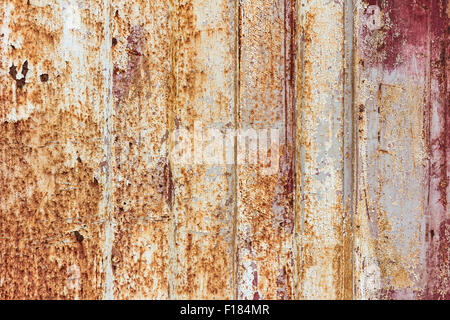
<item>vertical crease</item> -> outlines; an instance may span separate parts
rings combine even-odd
[[[238,123],[239,119],[238,115],[240,102],[240,74],[241,44],[241,7],[240,0],[235,0],[234,6],[235,6],[234,20],[235,28],[235,51],[234,88],[234,96],[233,117],[235,133],[234,138],[234,149],[233,154],[234,158],[233,171],[233,220],[232,245],[233,287],[234,299],[238,299],[239,294],[238,275],[238,231],[239,216],[238,207],[238,169],[237,164],[238,152],[237,137],[236,132],[239,125]]]
[[[114,237],[114,227],[113,210],[111,201],[113,191],[112,182],[113,159],[112,155],[113,133],[113,90],[112,75],[113,71],[111,50],[112,50],[110,17],[111,11],[111,0],[104,0],[104,34],[104,64],[103,69],[105,82],[104,87],[103,99],[104,105],[104,135],[103,140],[106,156],[105,176],[106,180],[103,196],[105,202],[105,212],[106,216],[105,229],[105,241],[103,251],[103,271],[105,276],[105,280],[103,296],[103,300],[110,300],[114,299],[114,279],[112,265],[112,252]]]
[[[299,196],[300,210],[300,245],[299,280],[298,297],[301,298],[303,291],[303,281],[302,281],[304,269],[304,245],[303,241],[305,230],[305,209],[303,201],[303,193],[302,188],[305,184],[303,172],[303,166],[305,159],[305,149],[302,144],[303,140],[303,109],[305,105],[305,28],[305,24],[303,7],[304,7],[304,1],[301,1],[299,16],[299,25],[300,43],[299,47],[300,53],[300,83],[301,87],[300,92],[300,103],[298,107],[300,117],[297,121],[297,139],[300,139],[299,143],[299,150],[300,173],[297,178],[299,182],[296,184],[300,186]]]
[[[345,220],[344,230],[345,234],[344,241],[349,244],[350,248],[344,248],[344,250],[349,250],[349,257],[344,252],[345,265],[343,279],[343,299],[353,299],[354,276],[353,263],[353,215],[355,211],[354,202],[356,196],[354,187],[357,177],[355,174],[355,157],[357,156],[355,140],[355,118],[354,114],[355,102],[354,73],[354,27],[353,0],[346,0],[343,2],[344,14],[344,62],[345,74],[343,87],[344,93],[344,101],[343,105],[344,119],[344,151],[343,155],[344,167],[343,178],[344,188],[343,192],[344,196]]]
[[[292,12],[294,25],[291,31],[292,33],[292,41],[294,41],[293,49],[294,59],[291,73],[292,71],[293,93],[293,120],[292,118],[293,126],[292,130],[293,142],[293,172],[294,176],[293,179],[294,183],[293,194],[293,217],[294,225],[292,239],[292,245],[294,257],[293,265],[294,273],[293,279],[294,282],[293,299],[298,299],[299,296],[298,291],[299,280],[298,265],[298,248],[296,240],[297,238],[297,227],[298,211],[297,213],[298,206],[297,201],[298,183],[298,152],[299,150],[297,140],[297,131],[298,107],[297,103],[298,93],[298,78],[297,74],[299,51],[298,42],[299,44],[299,35],[298,22],[299,14],[296,0],[292,4]]]
[[[180,5],[178,0],[174,1],[170,1],[169,10],[170,49],[170,60],[171,73],[169,85],[170,85],[170,95],[168,107],[166,111],[166,121],[169,133],[168,146],[166,152],[167,161],[169,166],[173,168],[171,161],[171,148],[173,145],[173,135],[174,113],[178,95],[178,71],[177,56],[178,50],[179,24],[177,12]],[[169,212],[173,222],[169,237],[169,263],[170,265],[168,269],[168,299],[178,299],[176,278],[178,270],[176,241],[177,235],[177,223],[175,205],[173,204],[169,208]]]

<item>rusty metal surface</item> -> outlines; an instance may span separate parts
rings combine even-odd
[[[170,164],[168,160],[168,140],[164,138],[168,129],[167,112],[170,105],[170,52],[169,5],[164,1],[114,1],[109,4],[110,19],[109,23],[110,35],[106,38],[111,48],[112,90],[111,113],[111,132],[108,138],[111,150],[111,154],[107,164],[110,168],[111,186],[110,230],[111,234],[108,256],[112,270],[107,278],[106,297],[122,299],[163,299],[169,297],[169,271],[166,266],[170,264],[169,235],[172,228],[170,213]],[[151,12],[151,15],[143,15],[142,12]]]
[[[263,134],[271,129],[280,129],[279,138],[272,141],[268,151],[278,156],[276,168],[273,159],[265,164],[263,155],[259,154],[258,161],[238,163],[237,170],[237,244],[237,298],[242,299],[289,299],[294,297],[294,265],[295,254],[293,248],[294,210],[293,133],[294,124],[293,77],[293,24],[294,4],[290,1],[241,1],[238,12],[240,24],[239,33],[239,85],[237,115],[237,123],[239,130],[248,134],[250,141],[252,132]],[[241,154],[245,142],[243,133],[239,142],[238,154]],[[249,147],[249,158],[253,158],[253,148]]]
[[[233,175],[232,166],[224,165],[216,158],[214,137],[208,137],[208,129],[217,129],[219,134],[233,125],[234,95],[234,30],[233,26],[234,2],[222,0],[213,2],[197,0],[195,1],[176,1],[172,6],[175,31],[172,55],[173,89],[169,120],[171,129],[179,130],[179,135],[172,135],[171,158],[170,167],[172,168],[170,192],[173,196],[172,201],[173,237],[172,248],[174,257],[173,264],[173,298],[195,299],[224,299],[232,296],[233,286],[233,200]],[[189,138],[192,134],[192,161],[179,161],[176,154],[177,147],[183,143],[178,138]],[[221,143],[220,136],[216,138]]]
[[[351,158],[344,148],[345,108],[344,46],[346,38],[344,24],[346,3],[342,1],[331,1],[326,5],[321,1],[301,1],[299,10],[301,45],[300,51],[301,57],[298,67],[297,124],[297,220],[298,246],[299,298],[312,299],[342,299],[351,295],[351,285],[347,284],[351,276],[349,229],[351,203],[344,199],[347,195],[344,189],[344,167]]]
[[[448,1],[384,1],[379,4],[373,1],[358,3],[356,17],[357,25],[355,32],[357,38],[355,61],[355,101],[358,147],[356,165],[356,199],[357,203],[355,225],[355,272],[356,286],[355,297],[380,299],[449,298],[448,206],[448,119],[447,66],[448,34]]]
[[[449,145],[449,7],[448,0],[151,0],[107,0],[83,1],[61,0],[1,0],[0,13],[0,299],[450,299]]]

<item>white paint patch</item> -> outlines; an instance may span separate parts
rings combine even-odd
[[[3,34],[3,51],[6,52],[9,44],[9,36],[11,32],[9,26],[11,14],[12,9],[13,11],[13,7],[12,3],[5,2],[3,8],[3,10],[4,14],[2,23],[0,29],[0,33]]]
[[[77,151],[72,142],[70,141],[68,141],[65,146],[65,152],[67,159],[64,164],[68,167],[70,168],[74,168],[76,164],[77,160]]]
[[[104,211],[105,217],[107,221],[105,225],[105,241],[103,249],[103,271],[105,275],[105,281],[103,295],[103,300],[110,300],[114,299],[114,277],[112,267],[112,252],[114,237],[115,223],[112,216],[112,205],[110,201],[112,197],[112,176],[110,171],[112,167],[112,141],[113,121],[112,117],[113,113],[113,104],[112,77],[113,67],[111,57],[111,47],[109,41],[104,41],[102,50],[104,55],[103,62],[104,90],[103,94],[104,112],[104,125],[105,125],[103,141],[104,141],[104,151],[106,155],[107,167],[106,178],[106,182],[103,194]],[[112,34],[110,24],[111,4],[109,0],[103,0],[103,12],[105,29],[104,34],[104,39],[111,39]]]
[[[79,30],[81,26],[81,18],[79,8],[75,1],[73,0],[69,0],[63,7],[64,27],[68,29],[69,30]]]
[[[6,117],[6,122],[12,122],[12,123],[27,119],[29,118],[29,117],[33,112],[36,108],[33,104],[29,103],[27,105],[20,107],[19,107],[18,111],[14,106],[12,109]],[[5,121],[4,119],[2,122]]]
[[[63,10],[63,42],[62,42],[66,61],[70,61],[74,58],[79,58],[82,54],[81,50],[82,46],[79,42],[74,32],[81,29],[81,20],[80,9],[77,4],[74,0],[61,0],[61,6]]]
[[[254,273],[257,272],[257,266],[252,260],[242,261],[242,269],[243,269],[241,282],[240,285],[240,295],[239,299],[248,300],[252,300],[254,296],[253,279],[254,281]],[[242,252],[241,257],[251,257],[251,253],[247,248],[242,248],[241,251]]]
[[[360,279],[361,281],[360,288],[364,288],[361,292],[361,300],[367,300],[372,299],[378,295],[378,293],[381,289],[381,272],[376,260],[377,259],[369,258],[366,261],[366,267],[363,274],[362,274]]]

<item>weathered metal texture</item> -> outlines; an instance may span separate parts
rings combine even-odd
[[[294,131],[294,105],[293,101],[294,87],[293,71],[294,57],[293,37],[294,33],[294,3],[290,1],[266,1],[241,1],[239,9],[239,66],[238,127],[241,132],[241,137],[238,142],[238,155],[243,157],[244,143],[248,146],[248,160],[238,164],[237,171],[237,281],[238,299],[290,299],[294,297],[295,261],[293,246],[294,212]],[[264,163],[266,156],[260,153],[258,158],[256,147],[251,140],[259,134],[259,141],[263,140],[261,136],[271,129],[279,129],[279,139],[271,140],[269,152],[273,154],[269,163]]]
[[[235,46],[234,21],[234,2],[227,0],[210,1],[200,0],[180,0],[173,3],[173,36],[172,51],[173,71],[172,97],[169,113],[169,121],[170,131],[179,130],[179,134],[171,134],[171,154],[170,158],[171,182],[169,188],[174,229],[172,242],[173,258],[172,262],[173,274],[173,298],[188,299],[224,299],[233,297],[233,183],[234,179],[232,165],[224,165],[222,154],[216,148],[222,142],[221,133],[234,126],[234,50]],[[177,139],[193,138],[189,148],[192,152],[192,159],[188,161],[180,161],[176,147],[184,142]],[[218,129],[217,135],[209,136],[208,129]]]
[[[102,2],[88,1],[83,2],[61,1],[18,1],[2,1],[0,7],[1,40],[0,131],[0,177],[1,181],[0,200],[0,297],[4,299],[17,298],[49,299],[58,298],[101,298],[105,278],[102,256],[106,214],[103,193],[105,189],[105,176],[100,166],[104,158],[102,138],[105,126],[103,116],[105,79],[103,70],[105,19]]]
[[[428,299],[450,299],[450,210],[449,206],[450,198],[450,104],[450,97],[449,93],[450,81],[448,75],[450,71],[450,34],[449,30],[450,22],[450,6],[448,0],[441,0],[427,3],[427,27],[428,37],[427,50],[429,61],[427,61],[428,71],[428,80],[426,120],[427,143],[429,155],[427,177],[427,204],[425,213],[427,218],[426,223],[426,243],[427,247],[426,264],[426,276],[427,284],[424,291],[424,297]]]
[[[111,156],[107,165],[111,167],[112,183],[111,196],[111,247],[109,252],[112,268],[105,292],[106,298],[161,299],[170,297],[169,279],[170,251],[169,241],[173,226],[171,211],[171,190],[170,163],[168,157],[168,112],[170,104],[171,58],[170,8],[168,1],[123,1],[110,2],[110,37],[106,39],[111,45],[112,89],[112,130],[110,138]]]
[[[233,123],[234,63],[233,3],[228,1],[212,3],[207,1],[155,2],[125,2],[115,2],[112,7],[113,85],[114,104],[113,165],[114,213],[112,222],[114,233],[111,255],[113,271],[113,297],[122,298],[226,298],[232,296],[232,223],[233,175],[231,166],[223,166],[219,163],[204,163],[207,159],[195,159],[198,163],[179,161],[176,154],[177,136],[176,131],[192,134],[196,128],[224,128]],[[195,155],[201,155],[210,143],[200,136],[196,145]]]
[[[201,0],[5,1],[0,2],[0,152],[0,298],[137,299],[450,299],[449,145],[448,34],[450,10],[447,0],[307,0]]]
[[[448,197],[448,101],[446,72],[448,40],[448,16],[447,1],[391,1],[363,1],[357,3],[356,12],[355,100],[357,131],[356,199],[357,209],[354,221],[355,227],[355,298],[387,298],[391,299],[418,298],[448,298],[449,290],[448,209],[447,205]]]
[[[345,31],[344,24],[346,3],[342,1],[330,1],[325,4],[321,1],[299,1],[299,31],[301,39],[298,69],[297,100],[297,215],[296,221],[299,282],[298,292],[299,298],[312,299],[341,299],[351,296],[351,281],[352,267],[350,261],[351,255],[350,230],[350,211],[352,204],[348,197],[350,193],[344,189],[344,168],[351,160],[351,156],[344,146],[344,131],[348,129],[345,121],[348,116],[345,112],[346,103],[345,96]]]

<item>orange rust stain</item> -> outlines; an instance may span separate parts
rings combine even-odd
[[[0,240],[0,297],[4,299],[101,299],[103,276],[100,271],[103,233],[102,214],[100,207],[103,186],[97,171],[102,154],[101,146],[95,142],[101,137],[102,123],[95,114],[91,102],[102,103],[93,97],[93,91],[103,89],[101,61],[92,56],[92,61],[85,66],[89,76],[71,68],[70,63],[61,57],[63,32],[63,23],[58,5],[40,7],[20,1],[8,1],[7,6],[12,8],[10,13],[2,12],[3,30],[10,30],[9,38],[2,37],[2,45],[0,99],[0,160],[2,164],[0,171],[1,187],[0,194],[0,227],[2,236]],[[82,32],[89,29],[92,34],[85,41],[85,46],[80,50],[100,50],[100,40],[103,29],[102,17],[83,10],[90,18],[83,21]],[[86,96],[77,96],[76,82],[84,82]],[[93,3],[92,10],[99,9],[98,5]]]
[[[293,193],[295,181],[293,168],[294,148],[293,132],[294,104],[290,89],[294,88],[293,65],[295,58],[295,21],[295,4],[290,1],[258,1],[256,2],[241,2],[240,7],[240,51],[238,128],[243,130],[252,129],[280,129],[279,146],[278,154],[279,168],[273,173],[266,175],[261,171],[265,164],[239,164],[237,168],[238,185],[237,194],[238,219],[237,224],[237,283],[239,299],[293,299],[295,278],[290,276],[293,272],[295,255],[291,246],[293,239],[294,211],[293,206],[294,202]]]
[[[170,160],[173,188],[173,202],[172,213],[175,218],[173,234],[172,253],[174,297],[181,298],[216,298],[229,299],[233,297],[232,288],[232,203],[230,202],[232,177],[231,166],[222,165],[214,166],[204,164],[180,163]],[[168,113],[168,121],[171,132],[175,129],[186,129],[193,139],[194,124],[198,124],[201,129],[216,125],[223,128],[232,121],[232,97],[229,89],[233,84],[233,62],[232,57],[233,35],[231,27],[232,17],[232,4],[226,1],[218,1],[212,5],[205,1],[195,0],[182,2],[172,5],[174,29],[173,29],[171,49],[172,72],[170,106]],[[176,143],[170,139],[170,151]]]
[[[112,47],[114,113],[112,174],[113,178],[113,221],[115,225],[112,252],[114,299],[170,299],[170,275],[169,237],[172,227],[171,203],[172,191],[171,173],[167,150],[167,137],[168,127],[165,121],[170,91],[170,53],[169,4],[165,1],[115,1],[111,7],[112,16],[111,27],[112,39],[105,39]],[[152,12],[151,16],[142,15],[142,12]]]

